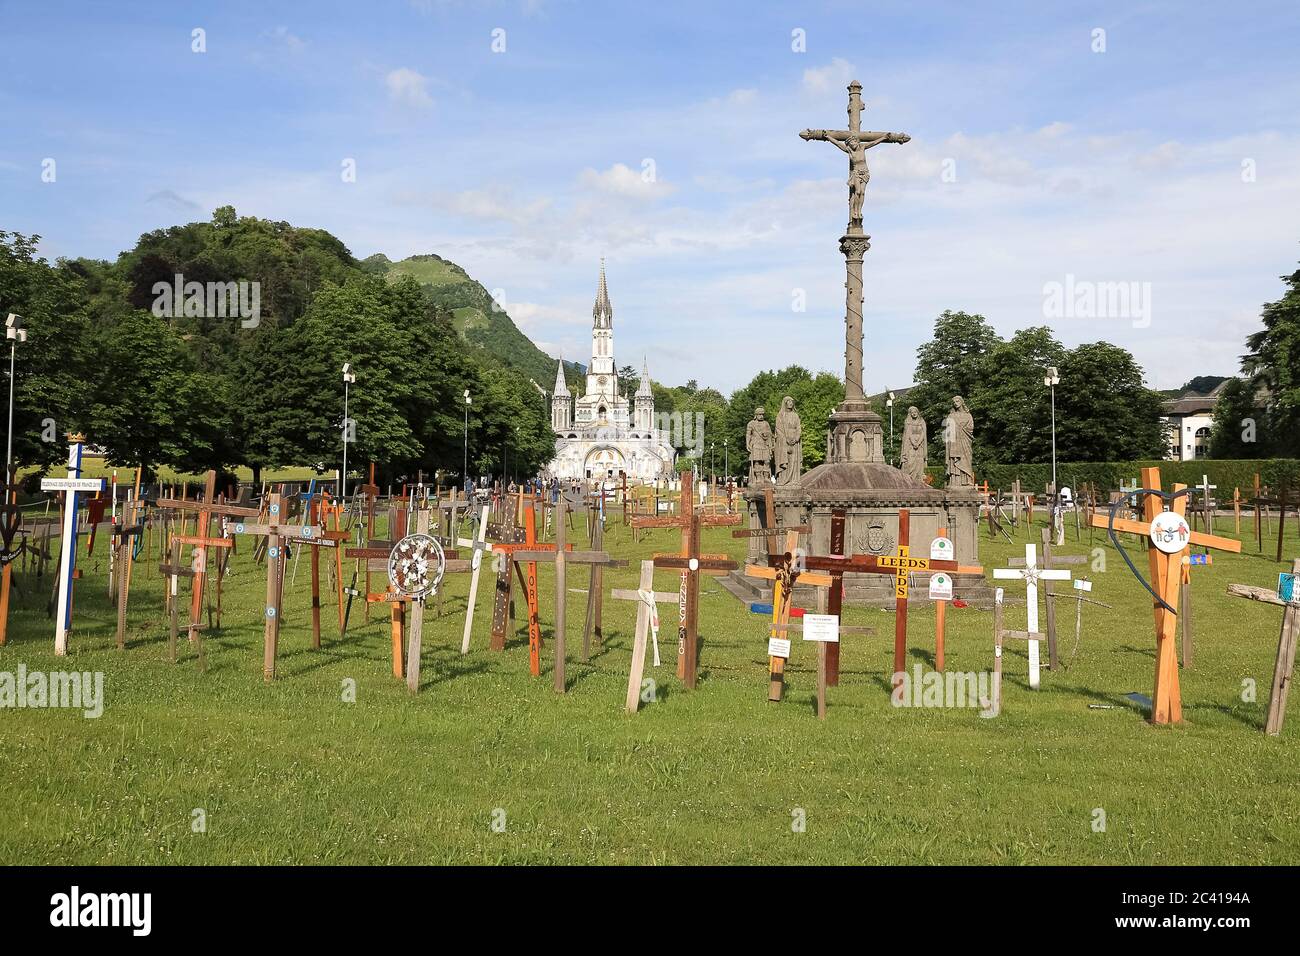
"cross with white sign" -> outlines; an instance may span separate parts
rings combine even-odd
[[[55,655],[66,656],[71,622],[73,594],[73,578],[76,560],[78,496],[80,492],[103,491],[104,479],[81,478],[81,463],[85,437],[79,434],[69,434],[68,474],[66,478],[42,478],[41,487],[42,491],[63,491],[64,495],[61,548],[56,611]]]
[[[1027,601],[1027,629],[1030,634],[1035,634],[1039,631],[1038,618],[1038,580],[1071,580],[1071,571],[1042,568],[1037,565],[1037,548],[1032,542],[1025,545],[1025,568],[993,569],[994,579],[1023,579],[1026,585]],[[1038,689],[1040,682],[1040,667],[1039,640],[1031,637],[1028,641],[1029,673],[1029,682],[1031,689]]]

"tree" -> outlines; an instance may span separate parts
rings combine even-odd
[[[1272,455],[1270,437],[1275,433],[1269,422],[1269,413],[1251,383],[1239,378],[1232,378],[1224,385],[1214,409],[1213,423],[1211,431],[1209,453],[1212,458],[1242,459],[1265,458]]]
[[[1262,315],[1263,329],[1247,337],[1248,352],[1242,359],[1241,368],[1247,377],[1249,390],[1267,395],[1268,412],[1266,444],[1270,446],[1275,454],[1291,457],[1300,455],[1300,332],[1300,269],[1288,276],[1282,276],[1286,289],[1281,299],[1264,305]]]
[[[928,424],[931,447],[930,461],[944,461],[942,422],[951,406],[952,397],[960,395],[969,400],[985,377],[985,363],[992,352],[1002,341],[982,315],[946,310],[936,319],[932,338],[918,348],[913,388],[908,391],[907,404],[916,406]]]
[[[67,459],[66,433],[86,430],[90,424],[87,410],[94,385],[108,370],[98,352],[87,303],[88,297],[83,281],[73,270],[53,266],[35,254],[40,237],[0,231],[0,319],[12,311],[24,319],[28,337],[15,351],[13,447],[15,464],[48,466]]]
[[[1165,428],[1161,421],[1163,399],[1160,393],[1145,386],[1141,367],[1127,350],[1105,342],[1078,345],[1067,353],[1059,365],[1060,383],[1056,390],[1058,460],[1081,462],[1145,460],[1162,458],[1165,453]]]
[[[1062,366],[1065,351],[1046,326],[1020,330],[1011,339],[996,346],[978,363],[982,373],[963,395],[976,421],[976,437],[972,460],[977,468],[984,463],[1040,462],[1051,458],[1050,396],[1042,381],[1047,366]],[[939,448],[943,447],[943,426],[938,431]],[[936,460],[946,460],[941,450]],[[951,396],[943,416],[951,406]]]

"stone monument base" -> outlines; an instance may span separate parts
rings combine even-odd
[[[811,526],[811,534],[800,539],[811,555],[829,556],[832,511],[843,508],[846,513],[845,550],[847,554],[895,554],[899,543],[899,509],[909,510],[910,546],[914,555],[928,557],[931,542],[941,527],[946,527],[960,565],[979,565],[978,521],[984,496],[975,489],[947,489],[930,487],[881,462],[839,462],[819,465],[794,485],[773,487],[775,522],[769,518],[768,527]],[[894,605],[893,579],[886,574],[844,574],[844,602],[884,607]],[[992,607],[994,593],[984,574],[954,575],[954,597],[979,607]],[[746,578],[740,570],[724,582],[728,590],[742,600],[771,600],[770,584]],[[766,488],[754,486],[744,492],[751,528],[763,528]],[[749,538],[748,562],[766,564],[764,546],[775,552],[784,547],[783,539]],[[915,574],[908,605],[928,603],[928,573]],[[795,586],[795,601],[802,607],[815,608],[815,588]]]

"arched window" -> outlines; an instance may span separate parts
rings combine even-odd
[[[1204,458],[1208,453],[1208,445],[1211,428],[1207,427],[1201,427],[1196,430],[1194,441],[1194,458]]]

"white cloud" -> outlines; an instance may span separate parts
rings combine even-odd
[[[810,93],[824,93],[844,89],[853,78],[854,68],[849,62],[836,56],[827,66],[805,69],[802,78],[803,89]]]
[[[617,163],[602,172],[588,167],[580,174],[579,181],[585,188],[608,194],[639,199],[655,199],[670,194],[674,187],[657,176],[656,166],[648,165],[653,160],[645,160],[640,171],[634,170],[622,163]]]
[[[386,74],[385,83],[391,100],[407,105],[422,108],[431,106],[433,102],[427,91],[428,79],[417,71],[406,67],[402,67],[393,70]]]

